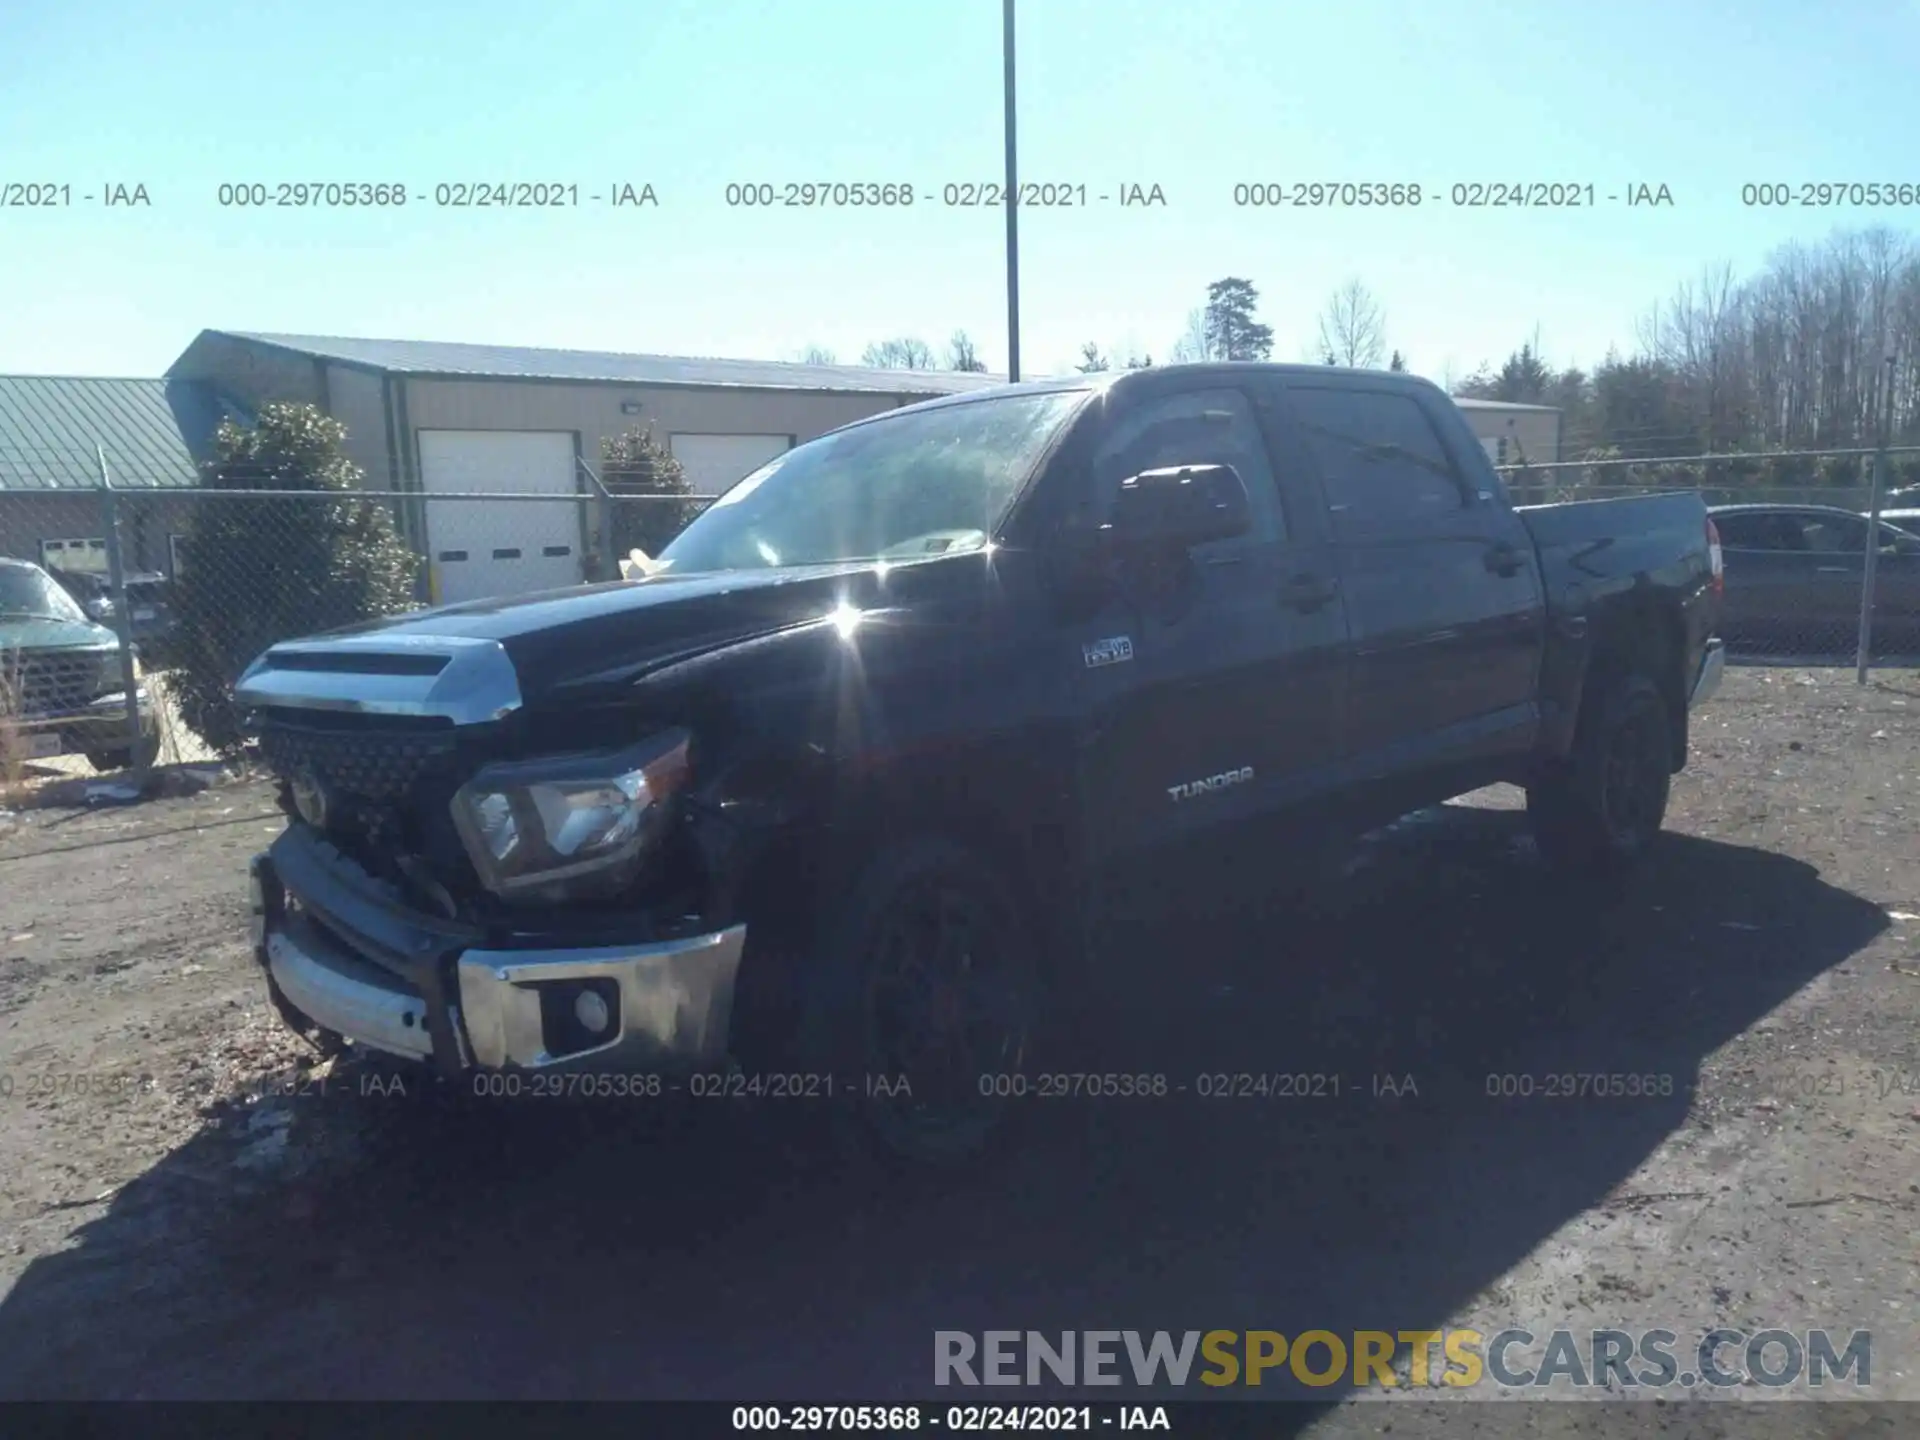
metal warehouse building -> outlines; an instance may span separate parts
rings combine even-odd
[[[1495,465],[1545,464],[1562,460],[1562,412],[1554,407],[1460,398],[1454,400]]]
[[[645,427],[679,459],[695,494],[718,494],[784,450],[851,421],[923,399],[997,383],[983,375],[420,342],[208,331],[198,337],[167,372],[171,379],[205,384],[251,409],[273,399],[311,402],[344,424],[349,456],[366,472],[369,488],[436,494],[508,491],[576,496],[592,489],[581,463],[598,468],[603,438]],[[477,505],[463,502],[419,505],[416,537],[432,562],[436,598],[457,599],[568,584],[590,577],[583,506]]]
[[[127,568],[171,572],[177,567],[179,539],[189,530],[191,505],[177,497],[200,484],[200,466],[211,457],[215,432],[223,418],[244,422],[252,417],[204,383],[151,378],[0,376],[0,554],[75,569],[102,571],[106,568],[105,509],[99,492],[103,464],[121,494],[116,500]]]

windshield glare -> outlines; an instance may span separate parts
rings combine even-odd
[[[70,622],[85,622],[86,617],[72,597],[50,577],[37,568],[26,566],[0,565],[0,615],[9,618],[39,618]]]
[[[787,452],[736,484],[688,526],[658,557],[676,572],[814,565],[866,560],[902,561],[983,548],[1042,455],[1091,392],[1079,389],[974,401],[891,418],[822,437]]]

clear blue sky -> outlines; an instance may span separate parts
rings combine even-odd
[[[1006,364],[1002,212],[941,206],[941,186],[1001,175],[1000,5],[994,0],[419,0],[157,4],[139,0],[0,0],[0,180],[69,182],[70,210],[0,210],[0,372],[158,374],[203,326],[779,359],[817,343],[853,362],[867,341],[910,332],[937,346],[965,327],[996,371]],[[1085,339],[1164,356],[1210,280],[1231,274],[1254,280],[1281,360],[1304,358],[1327,294],[1357,276],[1383,303],[1390,341],[1435,379],[1499,357],[1536,330],[1551,361],[1592,363],[1674,285],[1723,260],[1745,274],[1781,243],[1877,223],[1920,232],[1920,209],[1747,209],[1739,201],[1746,181],[1920,181],[1920,0],[1550,3],[1226,0],[1023,0],[1019,21],[1021,174],[1110,194],[1123,183],[1163,188],[1165,208],[1029,210],[1022,214],[1023,361],[1029,374],[1068,368]],[[1601,208],[1559,212],[1236,209],[1233,185],[1258,180],[1594,183]],[[426,198],[397,211],[236,211],[216,203],[222,181],[399,181]],[[922,198],[909,210],[740,211],[724,203],[728,181],[909,181]],[[462,180],[560,180],[580,185],[581,208],[509,213],[434,208],[434,184]],[[653,184],[659,207],[616,212],[586,201],[615,181]],[[146,185],[150,208],[105,210],[79,200],[111,181]],[[1673,208],[1636,211],[1603,199],[1638,183],[1671,186]]]

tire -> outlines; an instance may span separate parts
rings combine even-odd
[[[158,735],[143,736],[138,747],[124,747],[109,750],[85,751],[87,760],[96,772],[103,773],[135,768],[136,764],[150,766],[158,757],[161,748]]]
[[[1545,860],[1556,869],[1587,876],[1620,876],[1634,869],[1652,848],[1661,829],[1670,792],[1672,768],[1672,717],[1658,687],[1642,673],[1594,677],[1596,685],[1581,708],[1571,757],[1527,788],[1527,807],[1537,845]]]
[[[994,1094],[993,1077],[1022,1071],[1044,1007],[1035,928],[1002,875],[968,849],[943,839],[927,838],[884,848],[865,864],[844,900],[823,920],[807,977],[798,1038],[802,1064],[857,1092],[833,1111],[835,1137],[844,1152],[913,1168],[950,1166],[972,1159],[1004,1136],[1015,1099]]]

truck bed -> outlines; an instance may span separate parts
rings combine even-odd
[[[1690,687],[1701,670],[1717,618],[1704,502],[1696,492],[1678,492],[1515,508],[1536,546],[1549,623],[1540,689],[1548,751],[1562,753],[1571,742],[1592,646],[1605,634],[1665,635],[1678,663],[1660,667],[1669,676],[1671,704],[1684,717]],[[1667,617],[1656,632],[1647,628],[1654,615]]]
[[[1543,565],[1549,563],[1549,554],[1564,563],[1585,552],[1609,554],[1602,567],[1609,574],[1636,560],[1668,565],[1676,554],[1705,554],[1706,505],[1696,491],[1675,492],[1515,507],[1541,551]]]

